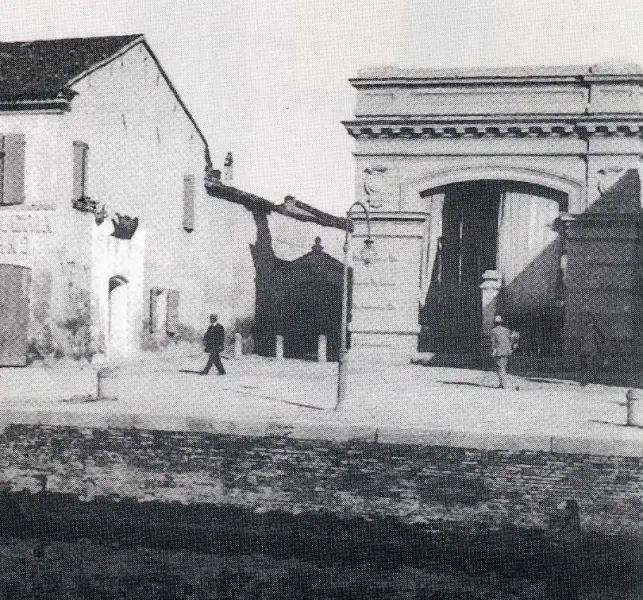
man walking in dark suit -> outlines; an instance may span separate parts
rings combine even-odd
[[[210,354],[208,361],[205,367],[200,373],[207,376],[213,364],[216,367],[219,375],[225,375],[225,370],[221,362],[220,352],[224,349],[224,327],[218,322],[218,317],[215,313],[210,316],[210,324],[203,338],[205,352]]]

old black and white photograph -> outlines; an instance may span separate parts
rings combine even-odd
[[[0,600],[643,600],[643,4],[636,0],[0,0]]]

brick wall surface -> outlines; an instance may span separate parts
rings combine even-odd
[[[12,425],[0,437],[0,489],[70,493],[86,500],[103,496],[116,499],[131,498],[149,501],[234,505],[260,512],[279,510],[294,514],[324,510],[340,516],[395,517],[406,523],[448,523],[496,528],[507,526],[550,528],[561,515],[561,504],[572,498],[580,505],[581,524],[585,530],[610,534],[623,533],[643,535],[643,458],[562,454],[540,451],[493,451],[433,446],[403,445],[357,442],[306,441],[283,438],[260,438],[200,433]]]

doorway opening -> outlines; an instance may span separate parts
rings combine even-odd
[[[108,350],[109,354],[119,356],[127,354],[129,349],[129,322],[128,299],[128,282],[124,277],[118,276],[114,276],[109,279],[109,312],[108,335]]]

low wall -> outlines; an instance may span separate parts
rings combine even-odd
[[[0,438],[0,490],[13,491],[25,490],[67,493],[86,500],[102,497],[151,501],[232,505],[260,512],[276,510],[294,514],[315,511],[330,512],[343,517],[392,517],[404,523],[429,524],[433,523],[500,528],[507,526],[542,528],[555,527],[565,501],[572,498],[579,504],[582,529],[599,533],[643,535],[643,458],[635,457],[561,453],[544,450],[484,450],[420,444],[393,444],[370,441],[336,441],[293,439],[279,435],[262,437],[209,433],[59,426],[7,424]]]

